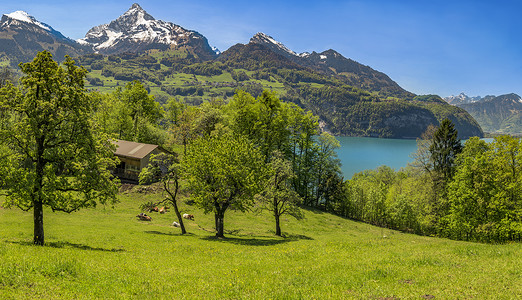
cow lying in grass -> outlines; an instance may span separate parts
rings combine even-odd
[[[183,218],[191,220],[194,220],[194,216],[191,214],[183,214]]]
[[[138,217],[140,220],[145,221],[151,221],[152,219],[151,217],[143,213],[140,213],[140,214],[135,217]]]
[[[172,226],[176,227],[180,227],[180,224],[179,223],[174,221],[172,224]]]

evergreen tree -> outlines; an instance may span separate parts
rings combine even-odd
[[[433,169],[444,184],[450,181],[454,173],[455,169],[455,160],[457,155],[462,151],[463,147],[461,141],[458,137],[458,133],[453,124],[449,119],[444,119],[437,130],[434,134],[432,140],[429,150]]]

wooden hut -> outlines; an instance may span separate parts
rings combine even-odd
[[[120,178],[129,180],[138,181],[140,171],[147,166],[152,154],[158,154],[165,151],[157,145],[120,140],[115,140],[116,150],[114,154],[118,157],[120,161],[114,173]]]

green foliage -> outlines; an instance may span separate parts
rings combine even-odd
[[[506,136],[496,137],[493,143],[486,143],[477,139],[471,139],[467,142],[463,152],[459,158],[459,167],[454,180],[450,183],[448,198],[450,209],[447,219],[449,226],[445,234],[453,238],[470,240],[503,242],[509,240],[520,240],[522,236],[522,200],[521,196],[522,176],[522,155],[521,149],[522,145],[521,140]]]
[[[341,165],[340,161],[337,157],[336,151],[340,146],[339,141],[333,136],[328,133],[324,132],[318,137],[317,142],[318,150],[314,159],[315,170],[314,171],[317,179],[316,184],[316,205],[314,206],[321,207],[321,206],[327,211],[332,211],[331,203],[335,203],[342,193],[343,185],[343,181],[342,174],[340,169]]]
[[[430,103],[436,103],[443,104],[444,102],[444,101],[440,96],[436,95],[418,95],[413,98],[414,101],[416,101]]]
[[[32,62],[19,65],[24,75],[20,80],[20,87],[15,87],[10,84],[0,90],[0,111],[7,113],[2,115],[0,134],[2,141],[9,148],[5,156],[0,157],[0,174],[7,189],[6,206],[18,206],[23,210],[33,209],[35,227],[34,244],[44,244],[43,223],[43,206],[48,206],[54,211],[72,212],[84,207],[94,207],[97,202],[106,203],[114,203],[117,187],[107,168],[114,166],[112,147],[108,145],[109,137],[98,130],[97,124],[90,122],[95,104],[84,90],[85,69],[77,66],[70,57],[66,57],[63,68],[56,63],[49,52],[39,52]]]
[[[139,176],[139,180],[140,184],[147,184],[154,182],[161,181],[163,189],[167,196],[162,202],[166,202],[173,206],[176,215],[178,219],[178,224],[180,225],[182,234],[186,234],[186,231],[182,216],[178,206],[178,196],[180,188],[180,169],[179,162],[175,154],[161,153],[156,155],[152,155],[148,166],[142,170]]]
[[[145,202],[139,205],[140,210],[143,212],[149,212],[151,211],[157,206],[156,203],[155,203],[151,201],[147,201],[149,202]]]
[[[102,86],[104,85],[103,81],[99,78],[93,77],[87,77],[87,81],[93,86]]]
[[[287,214],[299,219],[304,218],[299,206],[303,201],[291,186],[291,179],[295,176],[292,170],[292,166],[290,162],[285,160],[281,152],[277,151],[273,154],[268,167],[268,177],[265,182],[262,191],[256,195],[256,201],[260,203],[264,209],[266,209],[272,213],[275,218],[276,229],[274,233],[278,236],[282,235],[280,224],[280,217]]]
[[[203,96],[206,90],[204,87],[200,86],[181,87],[163,86],[162,85],[161,90],[166,92],[170,95],[175,96],[190,96],[188,95],[197,96]]]
[[[522,237],[522,201],[520,188],[522,184],[522,140],[502,135],[489,144],[475,137],[467,141],[463,149],[452,164],[454,175],[441,187],[437,176],[433,176],[433,171],[420,163],[399,172],[395,172],[386,166],[354,175],[352,179],[347,181],[343,197],[337,199],[332,203],[333,211],[338,214],[380,226],[428,235],[437,235],[456,239],[486,242],[497,242],[520,241]]]
[[[232,78],[236,81],[246,81],[250,79],[248,75],[242,70],[237,70],[239,71],[233,71],[231,72]]]
[[[342,178],[340,172],[340,163],[335,157],[334,149],[338,147],[338,143],[333,136],[325,134],[316,141],[315,137],[318,133],[318,118],[294,104],[281,101],[273,93],[265,91],[256,99],[246,92],[238,91],[230,102],[225,108],[229,127],[234,132],[248,138],[263,154],[265,162],[270,162],[272,153],[276,151],[281,152],[286,160],[290,161],[295,175],[291,180],[293,188],[304,200],[305,205],[320,207],[327,207],[330,199],[335,197],[342,185]]]
[[[195,203],[200,207],[204,209],[206,213],[213,212],[216,220],[216,236],[223,237],[224,215],[228,208],[245,211],[252,207],[254,202],[254,196],[259,190],[260,179],[264,176],[263,160],[260,153],[248,140],[241,136],[234,136],[229,134],[209,135],[198,139],[189,147],[184,160],[184,174],[186,174],[188,184],[192,192]]]
[[[164,132],[158,128],[158,122],[163,116],[164,111],[160,104],[154,100],[154,96],[149,95],[142,83],[136,81],[127,84],[124,89],[118,89],[110,95],[96,94],[99,103],[95,117],[98,122],[106,133],[112,134],[120,139],[161,145],[165,143],[165,139]]]
[[[260,96],[265,89],[276,90],[284,102],[292,102],[320,117],[331,133],[338,135],[383,137],[392,138],[405,138],[419,137],[430,124],[437,125],[445,118],[449,118],[459,130],[461,137],[482,136],[483,132],[473,118],[463,110],[445,103],[438,96],[430,95],[414,97],[401,89],[384,75],[368,68],[349,69],[337,74],[331,70],[323,72],[302,67],[284,57],[276,54],[259,44],[235,45],[214,61],[202,61],[184,52],[176,53],[166,52],[161,55],[119,55],[119,62],[113,57],[105,59],[86,58],[93,70],[97,70],[103,65],[100,74],[106,82],[112,79],[124,81],[139,80],[155,88],[154,93],[158,95],[182,97],[187,104],[197,105],[217,97],[229,98],[233,96],[236,89],[241,89],[256,97]],[[98,87],[99,82],[92,81],[91,86]]]
[[[444,182],[448,182],[452,177],[456,166],[455,163],[456,156],[462,151],[462,145],[460,140],[458,137],[458,133],[453,124],[449,119],[444,119],[434,134],[429,150],[431,157],[431,162],[434,170],[441,178]]]
[[[181,68],[181,69],[178,67],[182,73],[192,74],[206,76],[208,76],[221,75],[226,68],[226,66],[219,62],[214,63],[210,62],[205,62],[203,63],[198,63],[187,65]],[[173,66],[172,66],[174,70],[177,67]]]
[[[336,208],[335,212],[348,217],[384,227],[422,234],[431,234],[435,232],[438,224],[434,224],[432,219],[433,191],[429,183],[429,177],[416,175],[414,170],[410,169],[397,172],[386,166],[382,166],[377,169],[365,171],[354,175],[351,180],[346,181],[345,196],[340,201],[333,204]]]
[[[0,69],[0,88],[4,87],[5,86],[10,82],[13,84],[16,84],[15,79],[15,75],[13,71],[9,68],[6,66],[5,66]]]

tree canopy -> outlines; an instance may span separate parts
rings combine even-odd
[[[456,156],[462,151],[462,145],[460,140],[458,137],[458,133],[453,124],[449,119],[444,119],[439,126],[433,135],[432,142],[429,148],[433,170],[439,174],[444,181],[451,179],[454,173]]]
[[[224,237],[224,215],[228,208],[246,211],[254,205],[254,195],[260,190],[260,178],[264,177],[263,159],[259,151],[245,137],[228,134],[212,135],[199,138],[189,147],[184,162],[184,171],[196,204],[207,212],[213,212],[215,216],[216,230],[216,237]]]
[[[16,87],[9,83],[0,90],[0,109],[3,113],[0,131],[0,137],[7,146],[7,155],[0,157],[0,175],[7,190],[6,205],[13,205],[26,210],[34,209],[34,244],[44,245],[43,207],[48,206],[54,211],[72,212],[84,207],[92,207],[98,203],[112,203],[116,201],[117,186],[107,168],[114,165],[113,149],[107,135],[103,134],[91,120],[95,104],[84,88],[85,69],[77,66],[71,58],[67,56],[61,68],[48,51],[38,53],[32,62],[19,65],[23,75],[20,81],[20,86]]]

